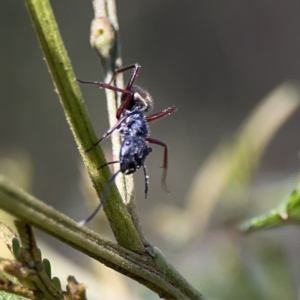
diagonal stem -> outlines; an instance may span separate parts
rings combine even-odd
[[[99,196],[102,194],[105,184],[110,176],[109,171],[105,169],[98,171],[96,167],[106,162],[102,151],[99,147],[86,155],[82,149],[86,149],[97,139],[93,129],[77,83],[75,77],[72,67],[58,29],[55,20],[51,7],[48,0],[25,0],[26,5],[36,32],[48,66],[49,71],[52,77],[67,119],[81,155],[86,166],[94,186]],[[136,230],[114,184],[104,207],[108,219],[117,241],[122,246],[128,249],[138,252],[143,252],[144,248],[141,242]]]
[[[86,228],[79,227],[74,221],[33,197],[0,176],[0,208],[30,224],[53,236],[111,268],[139,282],[152,290],[165,299],[204,299],[204,297],[191,286],[187,282],[163,257],[159,252],[155,253],[157,257],[156,259],[146,254],[142,255],[128,250],[109,241],[103,239],[96,233]]]

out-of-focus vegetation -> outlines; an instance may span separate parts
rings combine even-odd
[[[262,101],[250,115],[233,137],[225,139],[210,156],[199,170],[192,184],[186,200],[186,206],[180,209],[161,204],[153,209],[152,217],[159,216],[159,221],[153,224],[153,230],[181,253],[188,252],[182,263],[193,275],[196,283],[205,285],[204,290],[208,289],[207,295],[215,295],[212,299],[293,299],[295,295],[295,288],[293,284],[293,271],[289,264],[289,257],[286,251],[292,251],[293,243],[289,246],[269,232],[251,237],[243,235],[238,229],[240,222],[248,216],[257,213],[262,207],[261,202],[253,202],[250,195],[255,193],[255,198],[264,201],[264,207],[275,200],[282,201],[280,194],[297,184],[297,175],[270,183],[266,182],[259,188],[251,183],[266,148],[281,127],[300,106],[300,90],[298,85],[288,83],[282,85],[276,89]],[[294,190],[282,206],[265,216],[254,218],[241,227],[242,231],[249,232],[283,224],[299,224],[299,190]]]
[[[298,3],[291,1],[228,3],[218,1],[213,3],[181,4],[168,1],[152,1],[146,4],[134,0],[118,4],[125,64],[138,62],[143,66],[138,82],[153,94],[157,111],[174,104],[180,108],[178,114],[151,125],[151,135],[166,140],[170,148],[170,168],[168,180],[172,194],[168,199],[160,190],[159,184],[161,153],[158,149],[148,161],[150,177],[150,192],[148,201],[143,201],[140,174],[136,175],[138,206],[143,227],[150,241],[161,249],[167,257],[193,285],[211,299],[291,300],[299,298],[300,264],[300,235],[298,226],[287,226],[245,234],[238,230],[244,221],[270,211],[271,215],[255,218],[242,228],[249,230],[298,221],[297,202],[299,175],[299,161],[297,154],[299,147],[299,65],[298,58],[300,47],[297,37],[299,33]],[[95,197],[91,184],[81,166],[79,158],[37,45],[26,11],[15,3],[8,1],[2,7],[3,16],[0,20],[4,43],[1,58],[1,72],[0,171],[16,183],[77,220],[88,214],[82,200],[84,194],[88,201]],[[157,299],[156,295],[135,283],[40,233],[39,247],[51,262],[53,274],[61,279],[73,275],[88,286],[88,299],[138,299]],[[101,80],[101,69],[88,44],[89,28],[92,11],[88,3],[63,2],[53,3],[59,25],[79,78]],[[90,87],[83,87],[91,114],[100,136],[107,128],[104,99],[99,91]],[[104,235],[111,237],[104,215],[100,213],[92,226]],[[4,247],[0,246],[1,258],[9,255]],[[8,216],[0,216],[12,224]],[[107,157],[111,153],[106,147]]]

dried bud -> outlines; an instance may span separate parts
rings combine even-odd
[[[102,16],[97,18],[92,21],[91,27],[90,42],[92,47],[97,51],[99,55],[105,58],[109,58],[111,56],[111,52],[113,49],[115,42],[115,33],[114,29],[111,24],[107,18]]]

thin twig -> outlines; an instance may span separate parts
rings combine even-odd
[[[104,82],[110,82],[113,72],[122,66],[121,49],[119,26],[117,14],[116,3],[114,0],[93,0],[94,16],[91,26],[90,43],[100,59],[104,75]],[[128,211],[144,245],[149,245],[142,231],[137,212],[134,191],[134,187],[133,176],[120,174],[116,179],[116,183],[120,192],[123,201],[127,206]],[[116,124],[116,114],[117,108],[120,104],[121,95],[112,90],[106,89],[105,91],[107,100],[107,104],[110,127]],[[119,134],[112,134],[112,144],[113,160],[118,160],[121,144],[121,140]],[[124,88],[124,83],[123,74],[119,73],[112,84],[120,88]],[[118,167],[116,164],[114,167],[114,172],[116,172]]]

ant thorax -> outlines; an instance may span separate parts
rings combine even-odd
[[[146,139],[149,135],[149,133],[147,123],[144,115],[141,111],[137,110],[132,111],[126,110],[123,112],[123,116],[126,116],[125,120],[122,123],[119,129],[119,131],[120,135],[124,138],[129,137],[140,137]]]

